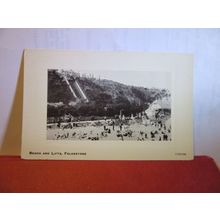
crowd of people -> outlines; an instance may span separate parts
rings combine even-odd
[[[162,119],[151,120],[147,120],[147,122],[142,118],[134,119],[136,118],[113,119],[108,119],[104,118],[106,119],[95,121],[87,121],[63,123],[57,123],[55,127],[48,127],[48,139],[53,139],[60,140],[64,139],[81,140],[90,140],[94,141],[101,140],[126,140],[149,141],[167,141],[171,140],[171,127],[170,118]]]

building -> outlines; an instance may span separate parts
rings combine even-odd
[[[171,112],[171,97],[169,96],[165,97],[156,100],[152,103],[151,104],[145,112],[148,117],[148,118],[152,119],[156,119],[158,117],[158,113],[161,116],[168,114],[172,113]]]

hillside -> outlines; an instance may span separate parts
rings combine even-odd
[[[166,90],[152,89],[141,87],[131,86],[105,79],[99,79],[83,77],[78,77],[78,82],[83,91],[87,97],[89,101],[88,103],[79,102],[77,103],[67,84],[61,75],[60,75],[54,70],[50,70],[48,73],[48,117],[55,116],[62,116],[65,114],[70,114],[76,117],[81,116],[113,116],[118,115],[121,110],[125,115],[135,114],[146,109],[150,104],[157,99],[162,97],[169,96],[169,92]],[[68,78],[70,85],[74,87],[74,80],[73,76],[69,75]]]

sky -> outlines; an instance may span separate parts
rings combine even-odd
[[[91,72],[85,71],[79,71],[80,73],[84,73],[93,74],[94,77],[98,78],[105,79],[116,81],[127,85],[138,86],[149,88],[169,89],[170,91],[171,85],[171,73],[163,72],[159,72],[139,71],[95,71]]]

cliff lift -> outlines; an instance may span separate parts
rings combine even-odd
[[[89,101],[87,97],[83,91],[83,90],[80,85],[77,79],[77,76],[74,76],[74,80],[73,87],[71,85],[69,82],[68,78],[67,77],[67,72],[62,70],[60,71],[61,75],[66,83],[71,93],[78,103],[79,101],[81,102],[88,103]],[[77,95],[76,92],[75,93],[76,90],[79,95]],[[72,88],[74,87],[74,89]],[[75,89],[75,91],[73,90]]]

